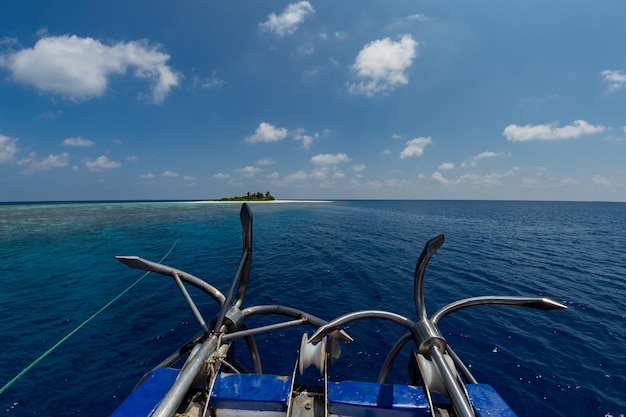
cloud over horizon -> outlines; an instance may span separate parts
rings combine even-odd
[[[605,130],[604,126],[600,125],[595,126],[590,124],[583,120],[575,120],[572,125],[568,125],[563,127],[559,127],[557,122],[545,124],[519,126],[515,124],[510,124],[504,129],[503,134],[508,141],[550,140],[557,140],[577,138],[581,136],[601,132]]]
[[[37,171],[44,171],[67,166],[69,162],[70,156],[67,151],[57,155],[51,154],[45,157],[39,157],[35,152],[31,152],[27,157],[18,161],[17,164],[24,167],[22,173],[27,174],[31,174]]]
[[[88,160],[84,162],[85,167],[87,167],[90,171],[99,172],[106,169],[112,169],[120,167],[122,163],[110,160],[105,156],[101,156],[93,160]]]

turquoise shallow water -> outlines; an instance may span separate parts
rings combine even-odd
[[[359,309],[387,309],[414,318],[412,295],[414,265],[426,240],[445,232],[447,241],[431,260],[426,275],[426,297],[429,312],[459,298],[486,294],[548,296],[566,304],[569,310],[548,312],[502,307],[473,308],[445,317],[440,326],[448,341],[469,365],[479,380],[493,385],[520,416],[601,416],[626,414],[626,363],[623,352],[626,335],[626,203],[395,201],[351,201],[319,203],[250,204],[254,215],[254,249],[250,287],[244,305],[275,303],[297,306],[326,319]],[[225,292],[236,267],[242,246],[237,204],[173,203],[0,204],[0,382],[2,386],[140,277],[142,272],[129,269],[114,260],[114,255],[138,255],[157,262],[174,246],[165,263],[205,278]],[[150,274],[0,394],[0,410],[7,416],[106,416],[124,399],[141,375],[200,329],[171,279]],[[362,322],[349,329],[356,342],[344,348],[344,356],[330,371],[334,378],[356,377],[375,380],[380,362],[403,329],[381,322]],[[265,372],[291,372],[301,337],[286,330],[259,340]],[[213,302],[198,298],[206,317],[216,310]],[[392,380],[403,381],[405,362],[402,358]],[[262,348],[279,341],[283,349],[274,355]]]

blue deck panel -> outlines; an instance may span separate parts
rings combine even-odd
[[[352,381],[328,382],[328,393],[329,413],[359,417],[425,417],[430,415],[427,399],[421,387]],[[211,407],[245,410],[285,412],[287,408],[291,384],[291,378],[284,376],[257,374],[238,374],[220,373],[216,381],[211,400]],[[152,414],[178,377],[179,369],[161,368],[151,374],[113,413],[110,417],[148,417]],[[484,384],[467,384],[467,391],[478,417],[516,417],[515,413],[491,386]]]
[[[471,401],[476,411],[478,417],[516,417],[516,415],[508,405],[492,387],[486,384],[468,384],[466,388]]]
[[[140,386],[135,389],[117,409],[111,415],[111,417],[148,417],[154,412],[162,399],[170,389],[179,373],[179,369],[165,368],[159,368],[152,373]]]
[[[222,372],[218,376],[212,393],[210,407],[246,410],[269,411],[278,411],[282,412],[286,411],[291,387],[291,378],[286,376],[282,376],[262,374],[231,374]]]
[[[368,382],[346,381],[328,383],[328,394],[329,412],[333,414],[361,417],[385,416],[389,417],[402,416],[429,416],[428,401],[421,387],[403,385],[381,384]]]

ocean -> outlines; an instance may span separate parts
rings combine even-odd
[[[366,309],[385,309],[414,319],[413,282],[415,264],[426,240],[445,232],[446,242],[430,261],[424,280],[428,313],[460,298],[483,295],[547,296],[568,306],[567,310],[543,311],[497,306],[472,308],[453,313],[439,323],[442,333],[480,381],[493,385],[519,416],[625,416],[626,406],[626,203],[477,201],[336,201],[310,203],[250,204],[254,217],[254,246],[250,281],[244,305],[280,304],[298,307],[327,320],[348,312]],[[195,202],[103,202],[91,203],[0,204],[0,387],[0,410],[7,416],[109,416],[145,372],[200,330],[173,279],[130,269],[115,260],[114,255],[136,255],[167,264],[204,278],[225,293],[236,269],[242,246],[238,204],[210,204]],[[343,356],[330,371],[331,377],[375,380],[382,360],[404,329],[385,321],[356,322],[347,330],[356,342],[343,346]],[[274,332],[258,339],[265,372],[291,373],[302,332],[312,328]],[[206,318],[218,312],[214,301],[191,290]],[[406,351],[389,377],[389,382],[406,382]],[[274,342],[281,346],[276,354],[265,349]]]

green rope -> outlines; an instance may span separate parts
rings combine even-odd
[[[8,382],[0,389],[0,395],[4,393],[9,388],[22,377],[65,342],[82,328],[86,325],[135,286],[151,272],[146,272],[138,279],[127,288],[78,326],[31,363]],[[172,246],[159,262],[160,263],[164,261],[169,255],[177,244],[176,240]]]

